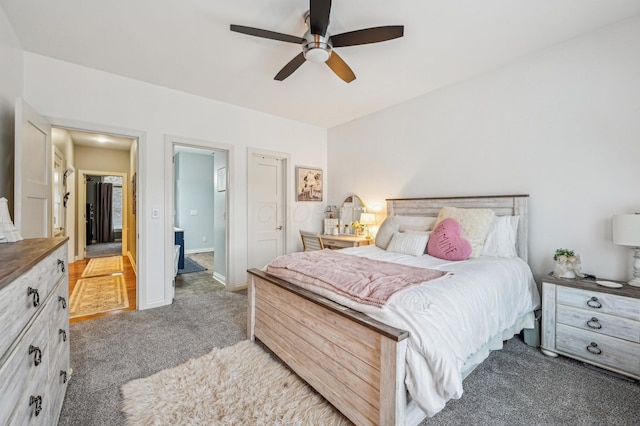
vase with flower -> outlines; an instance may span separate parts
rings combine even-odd
[[[572,250],[564,249],[557,249],[553,257],[555,264],[553,274],[554,276],[562,278],[568,278],[585,277],[581,272],[581,265],[580,256]]]
[[[359,221],[353,221],[355,222],[351,222],[351,226],[354,230],[354,235],[358,237],[360,237],[363,235],[364,227]]]

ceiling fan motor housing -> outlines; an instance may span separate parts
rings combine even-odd
[[[303,38],[305,40],[302,45],[303,53],[306,60],[318,63],[326,62],[331,56],[332,45],[327,33],[327,37],[311,34],[309,29],[305,34]]]

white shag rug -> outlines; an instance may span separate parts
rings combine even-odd
[[[217,349],[199,358],[190,360],[177,367],[161,371],[147,378],[132,380],[121,387],[122,401],[121,408],[126,417],[126,424],[131,426],[174,425],[350,425],[351,423],[295,374],[275,360],[259,346],[247,340],[225,348]]]

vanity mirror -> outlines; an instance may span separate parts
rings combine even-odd
[[[366,207],[361,199],[356,195],[351,195],[345,199],[341,207],[340,212],[340,217],[343,224],[350,225],[352,222],[359,221],[361,213],[366,212]]]

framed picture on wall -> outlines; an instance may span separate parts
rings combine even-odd
[[[226,191],[227,182],[226,175],[226,167],[222,167],[217,170],[217,190],[218,192],[222,192]]]
[[[323,173],[322,169],[298,166],[296,169],[296,201],[323,201]]]

